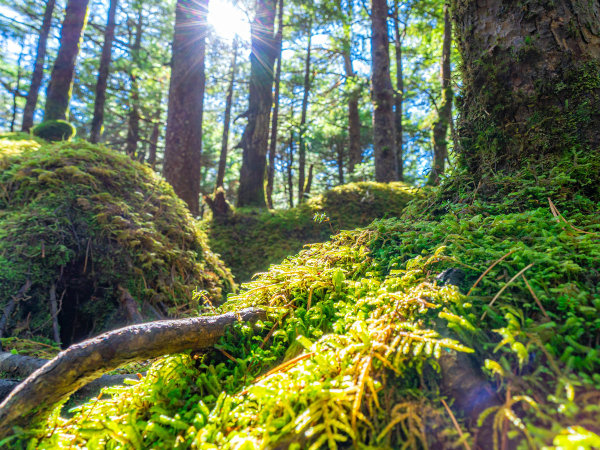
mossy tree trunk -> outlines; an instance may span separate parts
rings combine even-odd
[[[451,61],[452,23],[450,17],[449,4],[444,4],[444,33],[441,62],[441,101],[438,108],[438,116],[433,126],[433,148],[434,152],[432,166],[428,181],[429,185],[438,185],[440,181],[440,176],[444,174],[445,168],[445,162],[448,155],[447,148],[447,142],[448,128],[451,121],[453,94],[451,82]]]
[[[45,7],[43,20],[39,35],[33,72],[25,106],[24,105],[22,124],[22,131],[27,132],[32,128],[33,124],[34,115],[37,103],[40,87],[43,79],[44,65],[47,47],[47,42],[52,23],[52,17],[55,5],[55,0],[48,0]]]
[[[373,119],[373,136],[375,160],[375,177],[377,182],[387,182],[394,181],[397,175],[394,112],[394,93],[390,76],[389,37],[387,20],[388,16],[388,9],[387,0],[372,0],[371,20],[372,30],[371,44],[372,52],[372,97],[374,110]]]
[[[484,180],[491,171],[510,173],[520,168],[528,158],[543,170],[552,168],[556,159],[570,150],[597,150],[600,143],[600,2],[584,0],[540,0],[525,2],[509,2],[498,0],[453,0],[453,13],[459,47],[463,62],[463,86],[462,95],[458,102],[460,117],[457,128],[461,161],[475,176],[476,182]]]
[[[276,0],[257,0],[255,17],[251,25],[251,40],[249,101],[247,115],[248,121],[239,146],[243,149],[243,157],[238,195],[238,206],[266,206],[264,183],[269,132],[270,117],[272,102],[273,70],[276,52],[276,40],[274,34],[275,8]]]
[[[104,116],[104,109],[106,97],[106,92],[112,54],[112,46],[114,39],[116,24],[116,12],[118,0],[110,0],[107,23],[104,34],[104,40],[101,55],[95,93],[94,110],[90,135],[90,142],[95,143],[99,142],[101,136]]]
[[[206,19],[208,8],[208,0],[178,0],[176,7],[176,15],[169,97],[164,168],[163,172],[166,179],[173,187],[178,196],[186,202],[193,215],[199,215],[200,176],[202,145],[202,124],[205,81],[205,53]]]
[[[68,0],[64,19],[61,30],[60,45],[58,52],[51,74],[46,97],[44,120],[67,120],[76,60],[79,52],[79,46],[87,20],[89,0]]]

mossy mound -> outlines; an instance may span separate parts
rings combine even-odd
[[[211,248],[222,257],[238,281],[248,281],[253,274],[264,271],[272,264],[280,261],[287,256],[297,253],[305,244],[325,241],[332,235],[343,229],[350,229],[367,225],[375,219],[399,216],[407,204],[417,196],[417,190],[399,182],[392,183],[358,182],[335,187],[324,194],[312,198],[298,207],[286,210],[267,210],[238,209],[232,214],[226,217],[221,217],[205,222]]]
[[[197,311],[198,300],[193,297],[194,290],[205,290],[213,301],[219,302],[223,292],[232,288],[231,275],[219,258],[210,251],[204,235],[170,186],[149,168],[109,149],[82,142],[49,144],[22,134],[0,135],[0,303],[0,308],[5,309],[12,304],[15,309],[8,321],[8,335],[53,337],[53,320],[50,313],[53,301],[58,309],[57,320],[63,345],[125,322],[126,318],[119,300],[123,290],[127,290],[137,302],[144,318],[175,316]],[[29,281],[31,286],[16,299],[17,294]]]
[[[47,141],[53,142],[64,141],[69,141],[76,135],[76,129],[70,122],[63,120],[48,120],[50,121],[45,121],[39,124],[32,129],[32,134]]]

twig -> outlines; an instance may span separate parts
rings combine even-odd
[[[449,407],[443,398],[440,398],[440,399],[449,415],[453,423],[453,424],[458,432],[461,439],[465,436],[464,435],[454,415]],[[469,443],[465,440],[462,442],[467,450],[471,450]]]
[[[481,280],[498,264],[516,251],[516,249],[514,249],[509,252],[496,261],[484,271],[481,275],[476,281],[469,291],[468,290],[467,296],[469,296],[476,287]]]
[[[531,294],[545,317],[549,320],[551,320],[543,306],[542,306],[541,302],[536,295],[528,281],[524,274],[522,277]]]
[[[530,264],[520,271],[503,286],[500,290],[494,297],[490,303],[488,304],[488,308],[492,306],[493,304],[497,299],[512,282],[520,276],[535,264],[532,263]],[[487,314],[487,310],[486,310],[481,317],[480,320],[483,320]]]
[[[557,222],[560,222],[559,218],[565,223],[571,227],[575,231],[587,234],[594,234],[593,232],[589,232],[578,228],[573,225],[564,218],[550,198],[548,198],[550,209],[552,213],[557,220]]]

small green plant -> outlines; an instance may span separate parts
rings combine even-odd
[[[62,141],[69,141],[75,136],[76,130],[74,126],[67,121],[61,120],[48,120],[34,127],[32,131],[33,135],[41,138],[47,141],[53,142]]]

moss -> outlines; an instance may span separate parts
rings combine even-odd
[[[47,141],[53,142],[60,141],[69,141],[76,135],[76,129],[71,123],[63,120],[49,120],[41,123],[32,129],[32,134]]]
[[[373,219],[399,216],[407,203],[417,196],[417,191],[402,183],[391,183],[359,182],[336,187],[319,196],[315,196],[299,207],[287,210],[255,210],[246,208],[238,209],[230,216],[205,222],[211,248],[222,257],[237,279],[242,282],[249,280],[253,274],[266,270],[270,264],[280,261],[287,256],[297,253],[305,244],[324,241],[332,234],[343,229],[350,229],[369,224]]]
[[[16,312],[10,323],[11,334],[52,336],[49,298],[51,286],[55,285],[63,345],[122,323],[126,320],[119,307],[119,286],[129,290],[145,317],[176,316],[196,311],[199,303],[192,297],[195,290],[206,290],[213,301],[219,303],[223,292],[232,289],[231,275],[219,258],[209,250],[206,238],[168,184],[149,168],[109,149],[81,142],[48,144],[19,135],[0,135],[0,307],[5,308],[29,278],[32,284],[25,297],[16,303]]]

